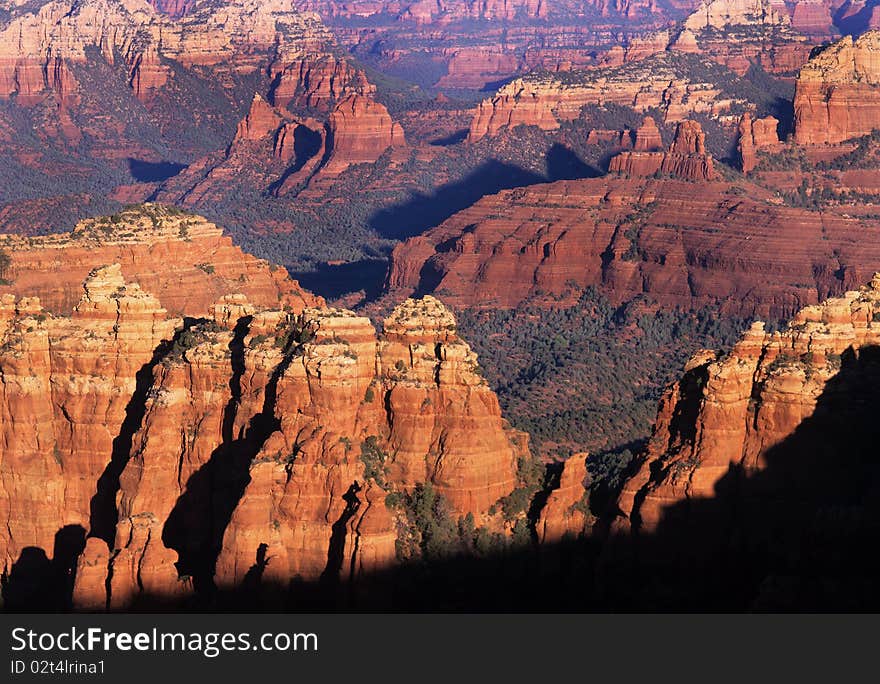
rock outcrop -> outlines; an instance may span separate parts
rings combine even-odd
[[[660,131],[655,121],[652,117],[649,116],[644,118],[643,123],[636,129],[633,146],[633,150],[639,152],[654,152],[662,150],[664,147]]]
[[[338,174],[352,164],[375,162],[386,150],[392,147],[404,148],[407,144],[401,126],[392,120],[385,106],[369,97],[353,94],[339,102],[330,115],[328,125],[328,131],[330,151],[328,158],[321,168],[324,174]]]
[[[185,66],[215,65],[235,59],[240,70],[255,70],[271,51],[276,55],[276,62],[288,64],[310,53],[321,53],[330,37],[317,15],[293,11],[283,0],[264,2],[245,0],[221,4],[195,3],[187,13],[184,7],[162,15],[144,0],[99,0],[83,3],[66,0],[52,0],[32,10],[18,13],[0,30],[0,99],[15,95],[20,103],[33,103],[53,89],[63,97],[72,92],[71,65],[87,63],[90,54],[95,53],[111,65],[121,58],[128,69],[130,85],[141,99],[148,99],[153,91],[166,85],[171,77],[171,69],[163,58],[173,60]]]
[[[802,309],[781,332],[766,332],[763,322],[754,323],[726,357],[717,358],[715,353],[701,352],[688,364],[684,378],[668,390],[661,401],[654,432],[639,471],[625,485],[618,504],[631,524],[636,519],[641,530],[652,531],[662,520],[664,509],[687,498],[712,497],[720,480],[734,467],[747,477],[768,467],[767,456],[817,410],[817,403],[830,382],[841,370],[841,356],[880,344],[880,273],[868,286]]]
[[[640,142],[639,133],[641,131],[641,145],[645,147],[652,144],[656,123],[648,116],[636,135],[636,148],[632,151],[625,151],[610,159],[609,172],[620,173],[634,177],[647,177],[662,174],[679,177],[695,181],[707,181],[715,178],[714,164],[711,156],[705,151],[705,136],[699,123],[692,121],[683,121],[678,124],[673,142],[669,151],[639,151]]]
[[[748,111],[743,116],[740,122],[738,130],[737,151],[740,159],[741,169],[744,173],[749,173],[754,169],[757,163],[757,152],[763,149],[772,151],[779,148],[780,142],[778,135],[779,120],[771,116],[757,119]]]
[[[586,505],[589,480],[586,465],[587,455],[580,453],[572,456],[559,466],[562,470],[559,476],[558,486],[552,489],[541,511],[536,527],[537,538],[539,543],[548,545],[579,537],[588,532],[591,516]]]
[[[794,101],[794,137],[799,144],[832,144],[867,134],[880,126],[880,31],[873,30],[863,34],[857,39],[847,36],[820,51],[801,69],[797,82]]]
[[[646,592],[663,605],[742,606],[766,610],[801,608],[817,609],[872,604],[878,599],[871,577],[876,558],[871,543],[879,522],[876,504],[877,383],[880,371],[880,273],[869,284],[800,311],[782,331],[768,332],[762,322],[755,322],[728,354],[701,352],[688,363],[683,376],[662,398],[652,436],[636,473],[625,483],[615,508],[622,513],[611,527],[620,534],[608,550],[609,574],[634,564],[654,580]],[[635,555],[620,556],[619,551],[634,546]]]
[[[790,24],[790,18],[783,8],[782,12],[768,0],[705,0],[687,19],[684,23],[684,28],[691,31],[701,31],[707,29],[716,29],[721,30],[730,26],[751,25],[766,25],[777,26]]]
[[[164,307],[174,315],[205,315],[215,300],[229,291],[243,292],[255,304],[261,306],[288,306],[297,311],[319,304],[321,300],[306,292],[280,268],[242,252],[220,228],[202,217],[159,205],[147,204],[125,210],[116,215],[81,221],[70,233],[28,238],[12,235],[0,235],[0,248],[11,257],[0,292],[39,297],[43,307],[55,314],[69,314],[81,296],[83,281],[92,269],[110,263],[119,263],[127,275],[155,294]]]
[[[517,460],[527,455],[527,440],[503,422],[497,399],[479,373],[475,355],[456,334],[454,316],[436,299],[408,300],[391,312],[379,336],[369,320],[347,311],[322,307],[294,311],[257,306],[240,293],[221,297],[203,318],[171,318],[156,298],[124,279],[119,263],[92,271],[70,319],[45,313],[36,299],[3,295],[0,310],[0,409],[4,434],[0,449],[1,519],[0,548],[10,605],[33,605],[34,591],[63,594],[80,611],[162,605],[210,595],[214,587],[230,593],[284,593],[292,580],[336,583],[394,564],[402,510],[398,501],[417,485],[430,482],[456,516],[472,515],[477,525],[501,533],[506,525],[494,508],[517,484]],[[42,549],[48,563],[67,569],[62,580],[33,578],[31,589],[16,583],[30,549]]]
[[[755,185],[732,185],[718,181],[694,183],[677,180],[633,179],[611,176],[602,178],[559,182],[506,191],[486,197],[422,235],[394,248],[387,285],[392,292],[439,292],[453,306],[514,307],[526,302],[560,307],[560,302],[575,303],[585,287],[600,287],[614,302],[626,301],[641,293],[667,306],[716,305],[729,314],[782,317],[832,294],[839,294],[867,278],[880,260],[880,240],[873,238],[876,221],[784,207],[773,194]]]
[[[642,60],[617,66],[552,75],[536,74],[516,79],[500,89],[494,97],[483,101],[478,107],[470,127],[468,140],[474,142],[484,137],[497,135],[501,130],[519,125],[533,125],[545,130],[558,129],[560,122],[577,119],[584,105],[621,105],[643,112],[651,108],[663,110],[665,122],[679,122],[694,113],[704,113],[716,117],[724,115],[735,101],[735,97],[723,95],[715,84],[698,81],[692,74],[695,60],[700,61],[701,57],[664,52]]]

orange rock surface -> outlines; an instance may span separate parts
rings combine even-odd
[[[541,511],[536,527],[538,541],[542,544],[554,544],[569,538],[576,538],[589,531],[587,527],[589,521],[588,514],[584,509],[585,495],[588,490],[589,477],[586,466],[586,454],[575,454],[561,465],[562,469],[558,486],[551,491],[545,504]]]
[[[794,103],[795,126],[794,137],[799,144],[831,144],[867,134],[878,127],[880,119],[880,31],[871,30],[856,39],[846,36],[818,53],[801,69],[797,82]]]
[[[454,316],[436,299],[407,300],[394,309],[378,335],[369,319],[323,306],[294,310],[257,306],[240,293],[223,296],[199,319],[171,317],[156,298],[124,279],[122,266],[115,264],[94,270],[70,319],[45,313],[36,299],[3,295],[0,304],[0,416],[5,434],[0,447],[0,518],[0,552],[7,575],[31,546],[72,559],[72,603],[79,610],[119,609],[181,601],[212,586],[243,592],[255,583],[269,592],[294,580],[344,581],[395,563],[399,509],[385,503],[388,492],[409,492],[417,483],[431,482],[456,515],[473,514],[478,524],[503,530],[493,506],[516,487],[516,460],[527,453],[526,439],[503,422],[497,399],[480,374],[474,353],[456,334]]]
[[[783,331],[767,333],[762,322],[754,323],[726,357],[703,351],[691,360],[682,379],[669,389],[661,401],[653,434],[637,473],[625,484],[617,505],[624,515],[619,522],[621,528],[637,527],[645,533],[656,529],[671,508],[687,500],[710,499],[718,495],[719,483],[733,471],[748,479],[768,468],[768,454],[792,436],[802,424],[817,415],[817,401],[833,388],[832,380],[841,372],[841,355],[857,360],[861,352],[880,344],[880,273],[866,286],[801,310]],[[823,464],[811,461],[810,448],[803,448],[801,465],[805,479]],[[821,451],[820,443],[811,445]]]
[[[110,263],[119,263],[128,275],[156,294],[165,309],[175,315],[203,315],[217,298],[230,291],[243,292],[256,304],[263,306],[287,305],[298,311],[321,300],[304,291],[283,270],[242,252],[219,227],[198,216],[169,210],[159,205],[144,205],[112,217],[83,220],[70,233],[28,238],[12,235],[0,236],[0,247],[11,256],[11,263],[5,274],[6,284],[0,285],[0,292],[39,297],[46,310],[59,314],[68,314],[80,298],[83,280],[93,268]]]

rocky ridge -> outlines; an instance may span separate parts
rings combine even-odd
[[[0,449],[3,529],[4,596],[9,607],[66,593],[75,609],[122,609],[209,598],[215,590],[274,596],[293,580],[341,582],[395,564],[399,522],[407,515],[398,500],[421,483],[430,482],[452,511],[496,532],[508,529],[494,506],[517,486],[517,460],[528,454],[526,436],[510,429],[502,419],[496,397],[479,374],[475,356],[455,332],[455,318],[440,302],[430,297],[403,302],[389,315],[379,336],[369,320],[338,308],[304,308],[300,312],[255,306],[243,294],[223,295],[202,319],[171,318],[156,298],[124,279],[120,264],[92,270],[71,319],[45,313],[36,299],[3,295],[2,400],[7,449]]]
[[[296,281],[290,279],[285,270],[243,253],[220,228],[202,217],[160,205],[146,204],[125,210],[113,216],[82,220],[68,233],[36,237],[0,235],[0,248],[11,258],[0,285],[0,293],[39,298],[45,310],[60,315],[69,314],[81,296],[83,281],[94,268],[115,262],[157,296],[163,307],[175,315],[205,315],[216,299],[231,290],[243,293],[257,306],[288,306],[297,311],[319,304],[322,300],[301,289]]]

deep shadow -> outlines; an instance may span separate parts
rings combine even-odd
[[[429,141],[429,145],[436,146],[446,147],[455,145],[464,141],[467,137],[469,132],[468,129],[461,129],[451,134],[438,138],[433,139]]]
[[[83,551],[85,544],[85,529],[79,525],[67,525],[56,532],[51,560],[42,548],[31,546],[24,548],[8,573],[0,577],[2,589],[3,607],[4,612],[61,612],[70,610],[77,558]]]
[[[602,575],[607,592],[604,600],[616,609],[679,610],[862,611],[880,608],[880,556],[877,551],[880,529],[880,422],[877,418],[880,401],[880,348],[873,346],[843,353],[841,369],[825,386],[813,414],[802,422],[792,435],[766,452],[764,469],[750,472],[734,465],[716,484],[714,498],[690,499],[666,508],[655,532],[612,542]]]
[[[177,175],[188,166],[184,164],[166,161],[158,162],[150,162],[129,157],[127,161],[129,172],[136,181],[141,182],[158,182],[167,180]]]
[[[387,260],[377,259],[364,259],[359,261],[340,264],[319,264],[316,270],[296,272],[291,272],[290,276],[299,281],[302,286],[308,290],[331,300],[350,293],[363,290],[367,301],[371,301],[380,296],[388,265]]]
[[[385,239],[404,239],[420,234],[426,230],[441,223],[454,214],[471,205],[484,196],[496,193],[502,190],[548,181],[545,177],[513,165],[490,159],[461,180],[441,187],[432,195],[418,194],[402,204],[381,210],[370,219],[370,226]]]
[[[547,175],[549,181],[564,180],[572,180],[586,178],[594,178],[603,174],[600,170],[584,162],[570,149],[559,143],[554,143],[548,152],[546,157]]]
[[[189,478],[184,491],[178,499],[163,528],[162,542],[179,553],[178,569],[180,576],[191,576],[200,604],[211,601],[216,590],[213,582],[214,570],[226,528],[250,480],[249,469],[252,461],[268,438],[280,426],[275,410],[279,380],[287,370],[301,341],[296,335],[291,335],[284,349],[282,361],[273,371],[265,387],[261,411],[252,417],[245,426],[235,430],[242,397],[241,381],[245,371],[245,338],[249,332],[253,317],[247,316],[238,321],[229,345],[231,370],[230,399],[225,408],[222,426],[222,442],[212,453],[207,462]]]
[[[172,340],[160,343],[154,351],[151,360],[142,366],[136,374],[136,387],[125,409],[125,416],[118,435],[113,441],[110,459],[96,484],[96,492],[90,502],[90,512],[89,535],[103,539],[113,549],[118,513],[115,502],[120,485],[119,479],[129,459],[134,436],[141,426],[146,412],[147,397],[154,380],[153,375],[155,368],[176,344],[182,335],[198,322],[196,319],[186,318],[182,329],[176,332]]]
[[[880,526],[880,347],[870,346],[841,355],[839,371],[825,385],[814,410],[789,437],[767,450],[760,471],[731,465],[708,498],[687,497],[662,509],[655,529],[642,526],[634,535],[619,533],[540,546],[533,543],[468,553],[429,562],[414,562],[358,576],[354,582],[346,582],[346,533],[357,506],[356,491],[349,490],[345,511],[334,527],[323,581],[267,585],[263,571],[273,561],[257,546],[255,565],[248,574],[263,595],[270,589],[278,600],[241,604],[241,589],[215,592],[211,603],[199,607],[214,610],[252,610],[542,612],[619,611],[876,611],[880,606],[880,555],[877,550]],[[47,606],[40,588],[58,580],[58,569],[72,567],[69,554],[56,552],[58,563],[50,562],[41,549],[26,548],[2,585],[8,610]],[[705,367],[692,370],[674,411],[673,449],[686,449],[704,437],[693,428],[696,391],[705,375]],[[248,435],[233,440],[235,448],[253,449],[268,427],[256,420],[247,432],[253,432],[253,445],[248,446]],[[57,547],[76,548],[78,535],[65,532]],[[144,597],[139,607],[154,609],[164,597]],[[672,464],[658,463],[658,473]]]
[[[845,35],[849,34],[855,37],[863,33],[869,29],[874,10],[880,3],[878,0],[869,0],[859,10],[850,16],[845,16],[848,11],[852,8],[853,2],[846,2],[834,13],[833,18],[834,25],[840,30],[841,34]]]
[[[361,506],[361,502],[357,495],[361,488],[358,483],[354,481],[342,498],[346,505],[340,516],[332,526],[331,536],[328,548],[327,564],[321,576],[321,583],[335,584],[340,579],[344,558],[348,525]]]
[[[285,170],[281,176],[268,187],[268,193],[275,194],[282,188],[290,177],[301,170],[321,149],[322,137],[320,133],[304,125],[298,125],[294,131],[294,163]]]

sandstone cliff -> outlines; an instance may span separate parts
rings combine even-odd
[[[0,538],[5,577],[4,594],[11,602],[33,600],[18,582],[35,548],[64,576],[33,579],[33,590],[64,594],[80,609],[120,609],[210,597],[213,590],[273,592],[295,580],[337,583],[395,563],[401,504],[385,501],[393,492],[398,499],[420,483],[430,482],[456,515],[471,514],[477,525],[501,532],[506,528],[494,506],[517,485],[517,459],[527,455],[526,440],[503,422],[496,397],[479,374],[476,357],[456,334],[453,315],[436,299],[406,300],[391,313],[378,336],[370,321],[347,311],[322,307],[296,311],[255,306],[243,294],[225,295],[201,319],[172,319],[156,298],[124,280],[122,267],[117,264],[92,271],[71,319],[44,313],[36,299],[2,295],[1,409],[5,434],[0,454],[3,529]]]
[[[171,77],[171,69],[164,60],[174,60],[186,67],[236,61],[240,70],[255,70],[271,51],[275,63],[289,64],[309,54],[323,52],[330,37],[317,15],[297,12],[283,0],[264,2],[244,0],[219,5],[209,2],[196,2],[176,19],[158,12],[144,0],[92,0],[85,2],[54,0],[29,11],[18,12],[0,31],[0,97],[7,98],[15,93],[17,101],[27,104],[40,99],[47,90],[56,90],[63,98],[76,90],[69,66],[86,63],[93,52],[111,65],[121,58],[129,71],[129,83],[139,97],[148,99],[151,91],[165,86]]]
[[[754,169],[757,163],[757,152],[762,149],[772,151],[779,148],[780,142],[778,135],[779,120],[772,116],[757,119],[748,111],[743,115],[738,128],[737,150],[740,160],[742,172],[749,173]]]
[[[795,139],[799,144],[833,144],[869,133],[880,125],[880,37],[880,31],[870,31],[855,39],[847,36],[820,51],[802,68],[798,77],[794,101]]]
[[[648,177],[661,174],[679,177],[695,181],[707,181],[715,178],[713,158],[705,150],[705,136],[699,123],[692,121],[683,121],[678,124],[673,142],[668,151],[645,151],[639,148],[649,149],[654,146],[656,123],[648,116],[636,133],[636,143],[634,151],[625,151],[612,158],[609,164],[609,172],[622,174],[635,177]]]
[[[204,315],[217,298],[230,291],[245,293],[255,305],[263,306],[286,305],[297,311],[322,301],[306,292],[281,269],[242,252],[220,228],[201,217],[159,205],[147,204],[125,210],[117,215],[81,221],[70,233],[31,238],[9,235],[0,236],[0,248],[11,257],[0,292],[39,297],[43,307],[55,314],[69,314],[81,296],[83,280],[93,268],[112,263],[119,263],[127,274],[155,294],[164,307],[174,315]]]
[[[525,302],[556,306],[561,302],[575,302],[585,286],[599,286],[613,301],[626,301],[642,293],[666,305],[696,306],[719,305],[726,313],[782,317],[827,296],[840,293],[868,277],[880,260],[880,240],[874,239],[874,221],[785,207],[772,194],[754,185],[733,185],[716,181],[696,184],[677,180],[633,179],[611,176],[604,178],[559,182],[506,191],[485,198],[422,235],[395,247],[387,283],[391,292],[438,292],[454,306],[513,307]]]
[[[682,377],[661,399],[653,434],[635,474],[624,485],[615,509],[619,512],[606,553],[606,581],[616,599],[626,594],[637,605],[643,592],[658,606],[747,607],[756,610],[826,609],[872,605],[878,600],[872,579],[875,560],[872,543],[877,527],[876,491],[877,385],[880,369],[880,273],[868,285],[801,310],[782,331],[768,332],[762,322],[755,322],[728,354],[702,351],[689,362]],[[614,572],[632,578],[640,573],[652,578],[648,585],[615,586]]]
[[[679,122],[695,112],[721,117],[737,99],[724,93],[714,84],[700,81],[693,74],[693,60],[701,61],[699,57],[665,52],[637,62],[585,71],[573,71],[563,74],[535,74],[516,79],[499,90],[495,97],[483,101],[478,107],[470,127],[468,140],[472,142],[484,137],[497,135],[501,130],[519,125],[533,125],[545,130],[558,129],[560,122],[577,119],[584,105],[621,105],[643,112],[651,108],[662,109],[666,122]]]

